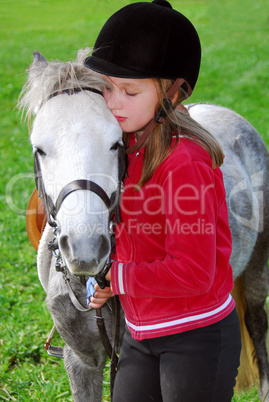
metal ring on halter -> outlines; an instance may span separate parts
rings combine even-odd
[[[56,229],[58,228],[58,224],[54,216],[50,213],[49,214],[47,218],[49,225]]]
[[[170,99],[166,98],[164,100],[163,98],[163,103],[164,107],[160,107],[160,108],[154,118],[155,122],[161,125],[166,118],[170,110],[171,112],[172,108],[172,102]]]
[[[113,236],[114,230],[115,223],[111,220],[110,220],[108,228],[108,233],[111,237],[112,234]]]

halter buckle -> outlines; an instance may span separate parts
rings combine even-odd
[[[163,102],[164,107],[160,107],[160,108],[154,118],[155,122],[159,124],[162,124],[166,118],[169,112],[172,108],[172,101],[169,99],[164,97]],[[162,119],[161,121],[159,120]]]

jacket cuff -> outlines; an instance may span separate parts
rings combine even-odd
[[[114,261],[111,267],[111,281],[112,289],[114,294],[124,294],[128,293],[126,288],[127,284],[125,276],[126,272],[126,264],[118,262],[119,261]]]

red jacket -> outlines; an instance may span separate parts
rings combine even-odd
[[[139,340],[173,334],[215,323],[225,317],[234,309],[235,303],[229,292],[233,289],[232,271],[229,261],[232,249],[231,235],[228,220],[228,213],[222,174],[220,168],[212,169],[212,162],[207,152],[198,145],[185,138],[181,138],[175,148],[156,170],[151,180],[144,185],[141,190],[134,192],[134,185],[138,183],[141,176],[145,148],[129,156],[128,176],[125,180],[121,203],[121,223],[117,226],[116,239],[117,260],[112,265],[112,276],[111,283],[114,294],[119,294],[125,314],[127,325],[135,339]]]

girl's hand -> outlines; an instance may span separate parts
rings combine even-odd
[[[103,306],[107,301],[110,297],[114,296],[112,291],[110,287],[106,287],[103,289],[100,288],[97,282],[94,286],[94,291],[95,289],[94,295],[89,297],[89,302],[90,300],[89,307],[92,308],[99,308]]]
[[[90,308],[99,308],[104,304],[105,304],[110,297],[114,296],[112,290],[109,286],[107,286],[103,289],[102,290],[96,281],[94,277],[90,277],[87,282],[86,284],[87,298],[87,302]]]

